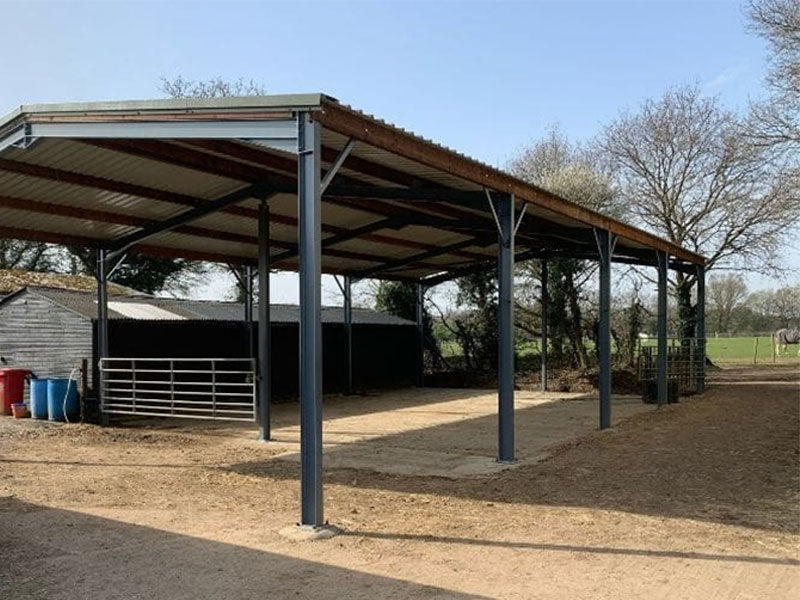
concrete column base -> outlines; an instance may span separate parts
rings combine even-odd
[[[343,530],[335,526],[327,524],[323,526],[303,525],[297,524],[283,528],[279,532],[280,535],[288,539],[295,541],[315,541],[329,539],[337,535],[341,534]]]

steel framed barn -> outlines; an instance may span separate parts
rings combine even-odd
[[[497,267],[499,276],[498,461],[514,461],[513,269],[515,260],[571,257],[599,261],[600,428],[610,426],[610,267],[612,262],[654,266],[658,272],[659,308],[658,399],[666,402],[667,269],[698,273],[698,349],[704,349],[704,258],[646,232],[572,203],[502,172],[346,106],[322,93],[236,98],[85,103],[23,106],[0,121],[0,237],[83,246],[96,250],[101,357],[108,355],[106,283],[110,272],[130,252],[221,262],[259,269],[259,322],[269,322],[269,269],[298,270],[300,278],[301,525],[323,525],[320,274],[342,274],[346,325],[350,314],[352,282],[366,277],[416,282],[420,317],[422,289],[471,272]],[[270,439],[269,328],[261,328],[258,341],[260,438]],[[697,373],[697,389],[703,389],[703,367]],[[546,386],[546,356],[542,356],[543,380]]]

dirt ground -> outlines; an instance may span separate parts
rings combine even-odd
[[[800,460],[800,372],[792,367],[717,371],[706,393],[662,409],[617,411],[617,426],[603,433],[592,429],[579,415],[574,424],[578,436],[563,444],[535,442],[535,421],[564,422],[565,407],[596,414],[596,404],[573,399],[561,403],[520,400],[517,442],[531,460],[511,469],[470,477],[414,476],[399,470],[383,472],[368,464],[346,469],[332,459],[325,473],[326,516],[345,531],[329,541],[293,542],[276,533],[298,517],[297,463],[287,458],[292,441],[291,423],[278,423],[278,443],[262,444],[238,428],[170,426],[62,426],[0,418],[0,598],[94,599],[165,598],[649,598],[800,598]],[[448,452],[459,427],[477,437],[457,448],[459,455],[484,456],[486,442],[475,433],[482,428],[494,437],[494,422],[479,405],[476,414],[450,410],[465,399],[432,393],[428,401],[372,407],[368,398],[353,403],[332,402],[328,410],[329,457],[355,445],[361,458],[386,447]],[[371,413],[385,430],[357,431]]]
[[[497,394],[483,390],[428,388],[418,389],[412,388],[376,394],[326,397],[323,428],[325,464],[329,469],[353,469],[400,475],[458,478],[491,474],[543,460],[559,450],[561,445],[594,430],[600,417],[596,394],[517,391],[515,397],[516,462],[511,466],[497,462]],[[297,404],[273,405],[270,451],[276,460],[288,460],[299,464],[300,452]],[[211,422],[163,421],[162,427],[175,427],[177,431],[196,433],[200,428],[216,435],[252,440],[256,433],[252,424]],[[630,415],[653,410],[637,397],[615,395],[612,399],[612,422],[616,423]],[[153,427],[152,420],[128,423]]]

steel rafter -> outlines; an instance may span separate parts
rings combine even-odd
[[[117,254],[134,245],[154,236],[173,230],[227,207],[238,203],[249,198],[265,196],[266,192],[265,186],[258,184],[254,184],[235,191],[216,199],[207,201],[201,205],[162,221],[155,222],[143,228],[139,231],[122,237],[109,244],[112,254]]]

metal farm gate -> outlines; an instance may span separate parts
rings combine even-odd
[[[667,367],[666,374],[668,389],[668,402],[676,402],[679,396],[696,392],[698,383],[698,373],[704,373],[705,351],[705,340],[699,340],[695,338],[683,338],[673,337],[667,339]],[[637,346],[637,377],[642,389],[643,398],[647,401],[656,402],[657,377],[658,369],[657,363],[658,355],[657,340],[653,338],[639,338]]]
[[[227,420],[254,422],[256,418],[256,381],[254,360],[247,358],[105,358],[100,363],[100,376],[102,411],[113,414]]]

